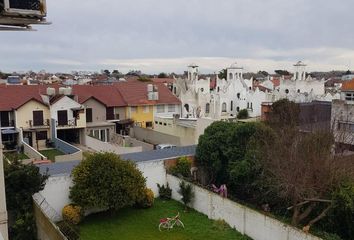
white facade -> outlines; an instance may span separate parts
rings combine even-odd
[[[174,115],[182,113],[181,112],[180,105],[172,104],[161,104],[153,106],[153,113],[154,117],[173,117]]]
[[[185,80],[180,78],[175,80],[174,89],[174,94],[179,97],[182,103],[182,117],[187,118],[194,118],[209,117],[213,119],[219,119],[232,118],[236,117],[239,111],[243,109],[247,109],[250,117],[259,117],[261,114],[261,106],[262,102],[272,102],[286,98],[292,101],[299,102],[311,102],[315,100],[324,101],[331,101],[340,97],[338,94],[325,93],[325,79],[318,80],[310,77],[312,76],[307,76],[305,69],[306,65],[300,62],[294,65],[295,69],[293,78],[289,79],[281,78],[279,86],[274,86],[274,84],[269,78],[258,86],[254,85],[253,79],[243,79],[243,68],[233,64],[227,69],[226,75],[226,79],[222,79],[216,78],[216,84],[215,88],[211,90],[211,79],[199,79],[198,72],[199,74],[198,66],[193,64],[188,67],[188,76]]]
[[[55,119],[57,123],[58,119],[58,111],[67,111],[67,117],[68,121],[75,121],[74,112],[74,110],[83,109],[84,109],[84,106],[83,106],[69,97],[67,96],[63,96],[62,98],[50,105],[50,107],[51,119]]]

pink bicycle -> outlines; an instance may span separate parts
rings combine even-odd
[[[173,228],[176,224],[176,226],[180,226],[184,228],[184,224],[183,223],[180,219],[180,214],[178,213],[175,217],[171,218],[166,218],[160,219],[160,223],[158,227],[159,229],[159,231],[165,230],[169,230]]]

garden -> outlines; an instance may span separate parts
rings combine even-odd
[[[48,150],[43,150],[39,151],[39,152],[50,160],[55,161],[55,157],[57,156],[64,155],[66,154],[56,149],[46,149]]]

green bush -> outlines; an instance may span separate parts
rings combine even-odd
[[[145,188],[144,193],[141,199],[137,201],[137,203],[138,207],[145,208],[149,208],[153,206],[154,200],[154,194],[152,190],[148,188]]]
[[[162,186],[158,184],[157,184],[159,191],[159,197],[164,200],[170,200],[171,198],[172,192],[172,190],[169,186],[167,182],[166,188],[163,184]]]
[[[146,187],[146,181],[141,171],[137,169],[136,165],[131,161],[121,160],[119,156],[113,153],[97,153],[90,155],[72,170],[73,185],[70,190],[70,199],[76,204],[81,205],[84,209],[95,208],[105,208],[112,211],[116,211],[124,207],[134,205],[142,196],[143,191]]]
[[[177,161],[176,165],[170,168],[172,174],[178,176],[180,175],[186,178],[189,178],[191,175],[190,171],[192,163],[191,162],[187,157],[180,157]]]
[[[247,119],[249,117],[248,110],[247,109],[244,109],[240,110],[237,116],[238,119]]]
[[[183,181],[181,181],[179,185],[180,189],[179,189],[178,193],[182,195],[182,201],[186,207],[189,203],[190,203],[194,196],[194,194],[192,190],[192,186]]]

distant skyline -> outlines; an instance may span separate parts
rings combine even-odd
[[[145,73],[152,74],[162,72],[182,73],[191,62],[198,64],[202,73],[212,73],[229,66],[235,61],[245,68],[245,72],[263,70],[271,72],[276,69],[293,70],[293,64],[300,60],[308,64],[308,71],[325,71],[354,69],[354,31],[352,31],[354,19],[354,1],[350,0],[333,1],[277,0],[222,0],[218,1],[210,0],[135,0],[125,1],[103,0],[99,1],[87,0],[83,2],[68,0],[47,0],[49,26],[35,26],[37,32],[0,32],[0,70],[7,72],[45,69],[49,72],[69,72],[73,70],[98,71],[102,69],[117,69],[124,73],[130,70],[140,70]]]

